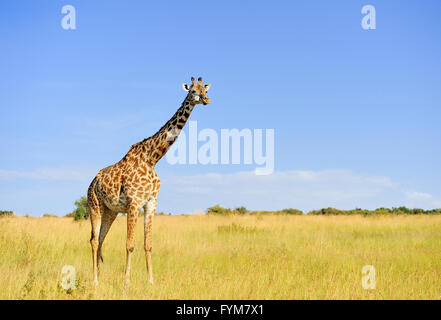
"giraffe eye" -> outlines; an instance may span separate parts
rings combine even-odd
[[[192,93],[195,93],[197,91],[193,90],[192,89]]]

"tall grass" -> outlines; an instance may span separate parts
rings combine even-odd
[[[99,287],[95,289],[92,283],[92,270],[89,221],[76,222],[69,218],[41,218],[7,217],[0,219],[0,299],[441,299],[441,216],[396,216],[390,217],[328,216],[158,216],[154,220],[153,251],[154,285],[148,285],[143,248],[143,221],[138,221],[135,252],[133,257],[131,286],[128,292],[123,292],[123,277],[125,262],[125,246],[126,224],[125,217],[117,218],[104,244]],[[61,270],[64,265],[73,265],[76,270],[76,289],[68,292],[60,286]],[[363,290],[361,269],[365,265],[373,265],[376,269],[376,290]]]

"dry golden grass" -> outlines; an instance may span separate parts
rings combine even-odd
[[[242,217],[196,216],[157,216],[154,223],[153,244],[153,261],[155,285],[148,285],[143,248],[143,233],[142,218],[138,222],[130,291],[123,293],[126,222],[124,217],[119,217],[112,227],[104,245],[99,287],[95,289],[92,283],[92,270],[89,221],[75,222],[70,218],[34,218],[16,217],[0,219],[0,299],[441,299],[441,216],[405,216],[383,217],[339,216],[246,216]],[[60,287],[61,269],[65,264],[76,267],[77,288],[70,293]],[[377,270],[376,290],[363,290],[361,283],[363,265],[373,265]]]

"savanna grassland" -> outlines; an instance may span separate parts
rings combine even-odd
[[[155,216],[153,236],[153,263],[155,283],[151,286],[147,281],[143,244],[143,229],[142,216],[138,221],[135,252],[133,257],[131,287],[125,294],[123,288],[126,224],[125,217],[118,217],[111,229],[103,247],[104,262],[101,267],[99,288],[95,289],[92,282],[92,266],[90,243],[90,224],[89,220],[77,222],[70,218],[46,218],[5,217],[0,219],[0,299],[441,299],[441,215],[391,216],[252,216],[202,216]],[[60,284],[62,276],[61,269],[66,264],[76,268],[76,290],[65,291]],[[363,290],[361,269],[365,265],[373,265],[376,269],[376,290]]]

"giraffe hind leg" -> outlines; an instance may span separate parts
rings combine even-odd
[[[101,219],[100,214],[94,212],[98,211],[99,212],[99,209],[95,208],[90,208],[91,215],[92,233],[90,242],[91,244],[92,250],[93,266],[93,270],[94,280],[95,284],[98,284],[99,263],[98,256],[99,258],[98,251],[99,244],[98,237],[99,231],[101,224]]]
[[[127,290],[129,285],[130,280],[131,260],[132,255],[134,248],[135,240],[134,242],[135,230],[136,224],[140,208],[135,205],[131,205],[127,214],[127,229],[126,252],[126,265],[124,286]]]
[[[96,180],[94,180],[89,188],[88,195],[88,204],[90,212],[91,230],[91,237],[90,241],[92,250],[93,266],[93,272],[94,282],[97,286],[98,282],[99,264],[98,256],[99,238],[99,234],[101,227],[101,219],[103,206],[104,204],[100,202],[95,192],[95,188]]]
[[[101,220],[101,225],[99,234],[98,255],[98,256],[101,260],[101,262],[105,262],[103,261],[102,250],[102,246],[106,236],[111,226],[118,214],[118,213],[112,211],[106,207],[105,206]]]

